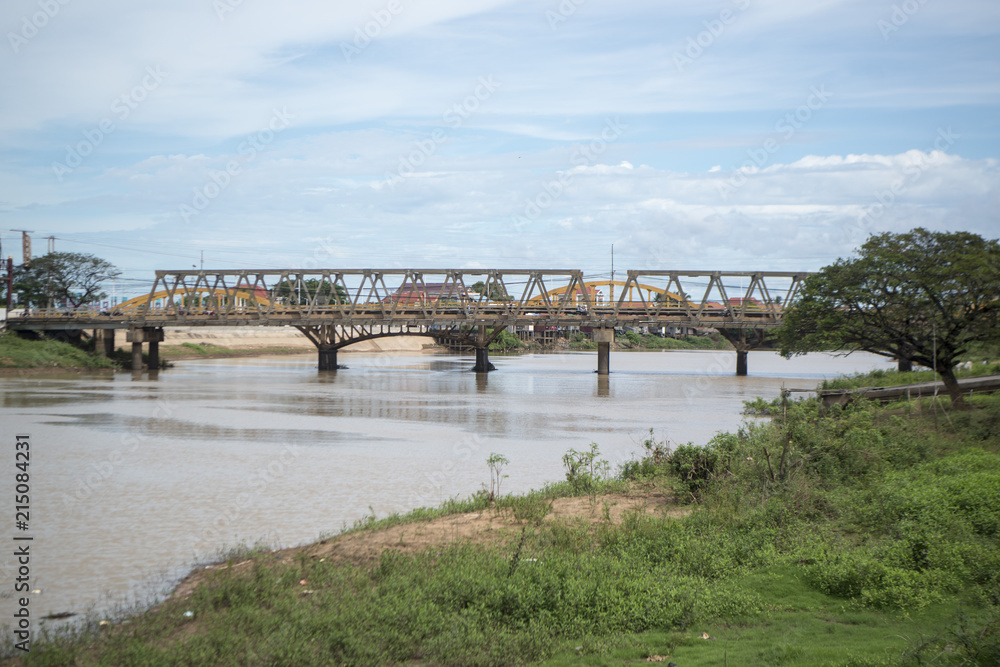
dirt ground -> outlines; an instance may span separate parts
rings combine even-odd
[[[429,521],[404,524],[376,530],[367,530],[340,535],[309,545],[275,551],[281,561],[290,565],[296,564],[303,554],[310,559],[352,562],[361,566],[377,560],[386,549],[406,553],[415,553],[431,547],[459,542],[482,543],[499,542],[509,538],[521,529],[522,524],[515,520],[511,512],[491,509],[478,512],[452,515]],[[677,506],[671,498],[660,492],[601,495],[592,502],[590,497],[559,498],[552,501],[552,509],[543,521],[580,522],[594,526],[604,520],[605,506],[613,523],[618,523],[627,512],[639,510],[651,514],[680,517],[689,513],[691,508]],[[218,567],[248,568],[251,562],[247,560],[239,563],[210,565],[195,570],[177,586],[170,598],[180,599],[188,596]]]

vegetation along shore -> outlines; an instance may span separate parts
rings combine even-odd
[[[883,405],[862,401],[824,411],[816,398],[788,403],[781,416],[717,436],[703,446],[662,443],[651,434],[638,458],[611,472],[596,446],[565,453],[566,480],[524,495],[503,495],[505,457],[497,452],[483,465],[484,490],[472,497],[381,519],[369,516],[349,530],[309,546],[275,552],[250,548],[231,553],[216,565],[194,572],[170,597],[145,613],[110,620],[96,618],[37,640],[29,655],[13,659],[27,665],[333,664],[482,665],[538,664],[621,665],[659,661],[685,665],[755,664],[836,665],[998,664],[1000,653],[1000,396],[978,394],[969,400],[970,409],[947,412],[937,399]],[[856,377],[859,387],[880,378]]]

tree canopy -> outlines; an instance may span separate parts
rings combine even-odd
[[[478,281],[471,286],[471,290],[481,295],[485,295],[490,301],[511,301],[512,299],[507,293],[502,285],[494,282],[490,287],[489,293],[487,296],[487,285],[482,281]]]
[[[121,274],[110,262],[89,254],[52,252],[32,260],[26,269],[23,265],[15,268],[14,287],[20,305],[47,306],[65,303],[73,308],[107,298],[107,294],[102,289],[102,283]]]
[[[782,327],[777,334],[783,357],[819,350],[866,351],[938,370],[955,406],[962,406],[962,397],[953,368],[971,343],[1000,341],[1000,243],[966,232],[944,233],[918,228],[902,234],[885,233],[871,237],[858,249],[856,258],[841,259],[806,279],[800,298],[784,310]]]
[[[279,297],[290,298],[295,303],[305,303],[311,301],[313,297],[318,295],[321,304],[336,303],[346,303],[348,299],[348,293],[342,285],[337,284],[312,278],[299,283],[295,283],[285,280],[278,284],[273,291],[274,296]]]

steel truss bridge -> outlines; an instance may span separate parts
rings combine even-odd
[[[337,369],[336,351],[352,343],[385,336],[420,335],[465,344],[476,349],[476,371],[492,370],[487,347],[502,331],[527,327],[544,330],[570,328],[590,332],[598,345],[598,373],[608,374],[609,352],[616,328],[670,327],[715,328],[737,348],[737,374],[746,374],[746,353],[762,341],[767,330],[781,325],[783,305],[795,299],[808,272],[628,271],[624,280],[587,280],[580,270],[374,269],[293,270],[158,271],[150,293],[103,311],[92,306],[71,309],[31,309],[6,323],[13,330],[94,330],[109,351],[114,351],[114,329],[125,329],[133,348],[133,368],[141,368],[142,343],[149,343],[150,368],[156,368],[164,328],[184,326],[295,326],[318,347],[320,371]]]

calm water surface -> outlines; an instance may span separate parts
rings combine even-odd
[[[511,459],[503,491],[523,491],[563,477],[562,454],[597,442],[603,457],[616,464],[636,456],[649,432],[672,443],[705,443],[714,433],[739,427],[743,400],[778,396],[781,385],[810,388],[825,377],[892,366],[873,354],[840,358],[817,354],[785,361],[772,352],[751,352],[748,378],[734,378],[734,352],[612,352],[610,377],[597,377],[595,353],[541,354],[491,358],[499,370],[486,376],[470,373],[471,357],[419,354],[397,355],[342,354],[349,370],[319,375],[314,355],[273,358],[184,361],[155,378],[115,374],[57,377],[0,378],[0,415],[6,464],[0,467],[0,490],[10,517],[6,535],[13,537],[14,434],[30,433],[32,576],[34,618],[57,612],[106,612],[118,604],[146,601],[182,576],[193,563],[209,560],[230,545],[259,542],[290,547],[332,533],[373,511],[379,517],[475,492],[490,480],[485,460],[494,451]],[[10,591],[17,572],[13,557],[0,556],[0,590]],[[14,603],[8,591],[0,601],[5,620]]]

